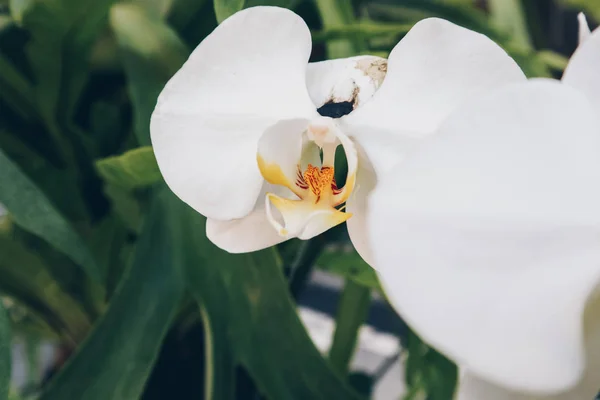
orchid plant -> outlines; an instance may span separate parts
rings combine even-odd
[[[599,180],[600,31],[591,29],[580,11],[585,11],[592,25],[600,20],[597,0],[554,0],[542,3],[513,0],[336,0],[211,0],[0,0],[0,400],[120,400],[169,398],[219,400],[379,399],[381,377],[390,378],[394,359],[399,359],[405,374],[391,377],[405,393],[386,393],[386,398],[403,396],[403,400],[592,400],[599,388],[598,257],[596,227],[600,194],[593,183]],[[316,346],[303,322],[309,278],[317,268],[343,281],[329,350]],[[384,306],[401,350],[372,371],[353,371],[351,361],[372,300]],[[23,343],[33,361],[40,341],[53,344],[54,358],[43,372],[30,362],[26,387],[16,386],[21,365],[10,360]]]

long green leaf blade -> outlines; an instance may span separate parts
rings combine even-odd
[[[84,269],[90,277],[99,281],[101,278],[101,274],[93,257],[82,238],[77,233],[70,224],[56,209],[41,190],[6,156],[4,152],[0,149],[0,199],[0,203],[3,203],[10,213],[14,221],[23,228],[41,237],[57,249],[65,254]]]
[[[110,19],[111,26],[116,35],[127,75],[130,95],[135,106],[135,131],[138,141],[142,145],[150,145],[149,123],[151,113],[154,108],[158,96],[167,80],[178,70],[189,55],[189,50],[173,30],[166,25],[163,21],[149,14],[143,9],[133,4],[117,4],[111,8]]]
[[[130,270],[117,289],[109,308],[87,340],[43,396],[42,400],[82,399],[89,400],[132,400],[140,397],[165,335],[176,312],[183,293],[183,284],[178,266],[181,261],[178,246],[180,229],[168,223],[177,217],[171,215],[167,203],[171,193],[163,193],[155,203],[139,241],[133,263]]]

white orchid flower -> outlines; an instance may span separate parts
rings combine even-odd
[[[579,45],[583,44],[591,34],[591,32],[585,16],[585,14],[580,12],[578,15],[578,39]]]
[[[464,104],[443,123],[431,141],[397,165],[382,179],[370,198],[369,220],[375,264],[390,301],[406,321],[425,340],[459,364],[464,369],[457,400],[593,400],[600,389],[600,183],[600,30],[596,30],[581,44],[572,57],[561,81],[542,80],[510,85]]]
[[[390,54],[384,81],[385,61],[374,57],[347,59],[308,64],[311,47],[310,32],[303,20],[291,11],[274,7],[255,7],[237,13],[225,21],[197,47],[186,63],[168,83],[161,94],[151,120],[152,142],[161,172],[172,191],[193,208],[207,217],[207,236],[218,246],[230,252],[248,252],[271,246],[289,238],[309,239],[346,220],[354,244],[363,257],[369,261],[365,227],[366,194],[375,186],[377,177],[397,162],[406,150],[407,138],[419,137],[434,131],[442,120],[459,104],[474,94],[511,82],[525,79],[520,69],[506,53],[486,37],[439,19],[428,19],[416,24]],[[338,187],[334,179],[334,158],[339,146],[345,153],[349,170],[344,187]]]

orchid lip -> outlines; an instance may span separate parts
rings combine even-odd
[[[273,193],[267,193],[265,210],[269,221],[279,234],[284,237],[295,237],[306,239],[317,235],[347,220],[352,215],[339,208],[346,202],[354,187],[355,182],[356,162],[350,169],[343,188],[338,188],[335,178],[335,151],[341,143],[346,153],[351,152],[350,158],[356,158],[356,151],[351,140],[340,131],[335,121],[330,117],[315,117],[301,134],[302,140],[306,145],[319,149],[322,155],[319,159],[303,160],[301,156],[294,163],[293,173],[290,172],[291,168],[274,163],[267,163],[259,153],[257,158],[260,171],[267,182],[286,187],[294,194],[294,198],[280,196]]]

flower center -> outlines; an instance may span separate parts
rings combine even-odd
[[[257,158],[261,174],[269,183],[287,187],[293,194],[282,197],[274,193],[267,193],[265,206],[268,219],[281,236],[305,239],[315,236],[347,220],[352,215],[337,208],[346,202],[355,185],[356,161],[356,150],[351,140],[340,131],[337,125],[331,118],[321,117],[312,121],[303,132],[303,148],[300,159],[292,161],[292,165],[266,163],[260,152]],[[343,146],[348,162],[348,174],[344,188],[338,188],[335,179],[335,158],[336,150],[339,145]],[[316,153],[317,147],[321,153],[319,166]],[[273,143],[263,148],[277,149]]]
[[[298,172],[299,177],[296,183],[298,186],[304,189],[310,188],[311,193],[316,197],[315,202],[316,203],[320,201],[322,193],[328,189],[337,190],[335,183],[334,170],[332,167],[323,167],[319,168],[309,164],[303,176]]]

